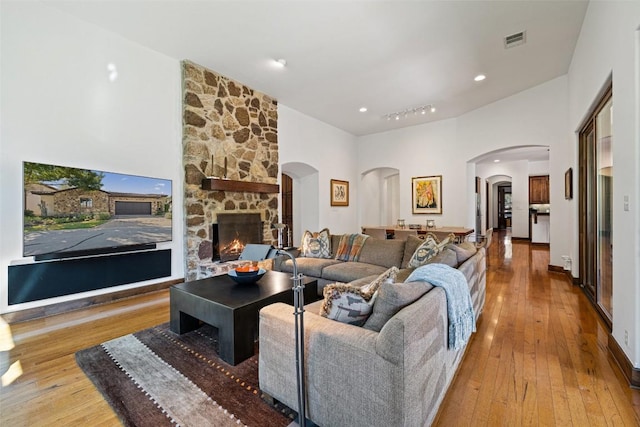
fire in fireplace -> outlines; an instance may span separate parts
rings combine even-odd
[[[260,213],[221,213],[217,215],[217,224],[213,224],[213,260],[225,262],[238,259],[246,244],[252,243],[259,244],[263,243],[263,226]]]

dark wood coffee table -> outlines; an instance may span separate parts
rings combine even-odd
[[[174,285],[170,289],[170,328],[174,333],[182,334],[195,329],[200,326],[201,321],[218,328],[219,356],[229,364],[235,365],[254,355],[254,343],[258,328],[258,313],[261,308],[276,302],[293,303],[292,279],[290,273],[269,271],[255,284],[237,284],[227,275],[218,276]],[[303,282],[305,304],[318,300],[317,291],[317,280],[304,277]]]

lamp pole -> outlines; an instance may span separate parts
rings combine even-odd
[[[281,255],[287,256],[292,260],[293,266],[293,282],[294,304],[295,328],[296,371],[297,379],[298,409],[298,423],[301,427],[305,427],[306,423],[305,374],[304,376],[304,326],[303,322],[304,316],[304,284],[302,283],[303,275],[298,272],[297,263],[294,256],[290,253],[278,248],[277,253]]]

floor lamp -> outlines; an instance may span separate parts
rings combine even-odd
[[[297,263],[294,256],[290,253],[281,249],[277,249],[275,254],[287,256],[292,260],[293,266],[293,282],[294,304],[295,328],[296,373],[297,377],[298,411],[298,423],[301,427],[305,427],[306,421],[306,404],[305,393],[306,389],[305,385],[304,366],[304,297],[304,286],[302,282],[303,275],[298,272]]]
[[[294,302],[293,300],[295,321],[295,356],[297,383],[298,409],[298,424],[302,427],[306,427],[306,410],[304,364],[304,292],[303,275],[299,273],[297,263],[295,258],[291,253],[280,248],[274,248],[268,245],[247,244],[240,257],[240,259],[255,261],[270,259],[280,256],[285,256],[291,258],[293,265],[293,286]]]

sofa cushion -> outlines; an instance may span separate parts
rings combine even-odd
[[[407,267],[415,268],[425,264],[429,259],[433,257],[439,253],[440,249],[436,240],[429,236],[424,241],[415,251],[410,260]]]
[[[451,249],[447,246],[442,249],[437,255],[430,259],[425,263],[429,264],[434,263],[439,263],[447,265],[454,268],[458,267],[458,259],[455,251]]]
[[[365,243],[360,254],[358,261],[364,263],[373,264],[388,268],[394,266],[400,268],[404,251],[405,245],[404,241],[390,239],[386,240],[373,238],[368,238]]]
[[[335,259],[342,261],[358,261],[361,253],[362,248],[369,236],[362,234],[344,234],[341,238],[337,249],[335,252]]]
[[[362,327],[374,331],[379,332],[382,328],[398,311],[417,300],[434,287],[426,282],[409,282],[407,283],[383,283],[378,290],[374,303],[372,312]]]
[[[458,270],[464,275],[468,283],[472,283],[473,276],[478,273],[478,262],[482,261],[483,254],[476,253],[472,257],[468,259],[458,266]]]
[[[446,246],[455,251],[457,258],[458,265],[464,262],[476,253],[477,249],[474,243],[468,242],[465,241],[459,244],[453,244],[451,243]]]
[[[342,262],[332,259],[314,258],[298,257],[296,261],[298,268],[298,272],[306,276],[317,277],[321,277],[323,269],[328,266],[336,264],[341,264]],[[293,273],[293,264],[291,260],[287,258],[280,266],[280,271],[291,273]]]
[[[323,291],[324,298],[320,313],[321,316],[334,320],[359,326],[363,324],[371,313],[376,293],[382,283],[394,283],[398,270],[394,266],[381,274],[368,284],[360,287],[355,287],[349,284],[337,283],[326,286]]]
[[[301,245],[301,252],[304,257],[321,258],[331,258],[331,239],[329,230],[326,228],[319,232],[313,233],[307,230],[303,235]]]
[[[373,275],[379,275],[388,269],[382,266],[358,262],[344,262],[336,261],[337,264],[328,265],[322,269],[322,279],[347,283],[357,279]]]
[[[333,235],[332,233],[331,238],[331,252],[332,250],[331,257],[334,258],[335,258],[335,254],[337,249],[339,245],[340,240],[342,236],[343,235]]]
[[[401,265],[401,268],[408,268],[408,264],[416,250],[424,241],[418,237],[410,234],[407,238],[404,249],[403,257]]]

